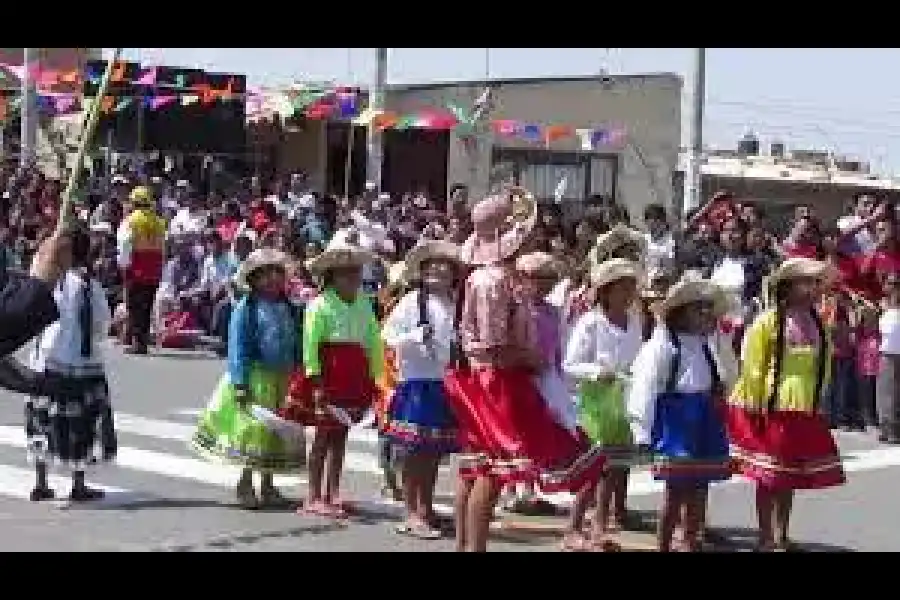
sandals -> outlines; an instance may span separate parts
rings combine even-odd
[[[308,501],[297,509],[297,513],[304,516],[323,517],[330,517],[330,512],[329,507],[322,500],[316,500],[312,501]]]
[[[623,549],[620,543],[608,537],[604,537],[599,539],[592,539],[588,540],[589,547],[590,551],[607,553],[612,552],[622,552]]]
[[[413,523],[405,522],[395,528],[395,534],[407,536],[422,540],[436,540],[441,539],[443,535],[441,531],[433,528],[425,523]]]

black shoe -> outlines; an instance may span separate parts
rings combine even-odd
[[[55,494],[54,490],[48,487],[44,487],[36,486],[30,493],[30,501],[37,502],[55,499]]]
[[[104,491],[87,487],[88,486],[82,486],[78,487],[74,487],[70,493],[69,499],[74,502],[83,502],[94,501],[102,499],[105,495]]]

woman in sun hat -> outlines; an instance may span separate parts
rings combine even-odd
[[[457,449],[457,432],[455,422],[445,396],[443,380],[445,371],[453,357],[453,345],[457,337],[455,326],[456,296],[460,260],[458,245],[441,241],[426,241],[413,248],[405,258],[402,280],[416,286],[395,305],[385,321],[382,333],[385,342],[395,353],[398,369],[398,381],[389,405],[385,431],[402,466],[403,497],[406,503],[407,519],[397,532],[425,539],[435,539],[441,536],[433,510],[433,495],[441,457]]]
[[[281,252],[270,249],[258,249],[251,253],[240,266],[235,276],[235,283],[244,293],[231,314],[229,328],[227,370],[200,419],[192,446],[204,456],[236,464],[243,468],[237,487],[238,501],[246,508],[284,503],[273,482],[273,473],[295,472],[304,466],[304,449],[302,444],[292,444],[280,438],[252,415],[250,409],[255,405],[274,411],[280,407],[287,393],[288,377],[298,359],[297,319],[285,292],[285,275],[289,258]],[[254,471],[260,473],[259,497],[254,490],[252,476]]]
[[[640,232],[620,223],[615,225],[608,231],[598,236],[593,247],[588,251],[587,259],[590,264],[600,264],[612,258],[621,258],[640,263],[644,261],[647,250],[647,237]]]
[[[694,272],[686,272],[655,307],[658,325],[651,337],[641,348],[631,368],[631,385],[626,399],[634,444],[645,445],[652,455],[654,476],[666,485],[658,533],[658,547],[661,552],[671,551],[674,532],[683,515],[685,549],[692,552],[700,549],[700,536],[705,517],[708,483],[728,479],[731,474],[727,437],[721,408],[722,392],[720,360],[711,341],[718,319],[728,308],[727,297],[718,287]]]
[[[520,481],[536,481],[546,490],[580,486],[583,481],[598,475],[602,465],[602,456],[591,454],[588,442],[556,422],[538,388],[535,378],[543,366],[544,360],[530,314],[516,298],[514,265],[517,257],[523,254],[537,217],[537,205],[532,195],[522,188],[510,188],[480,201],[471,209],[474,232],[462,246],[462,260],[475,268],[465,281],[459,328],[465,363],[449,370],[445,379],[447,395],[460,429],[460,439],[467,453],[460,457],[456,512],[457,550],[485,552],[491,516],[503,485]]]
[[[583,517],[594,491],[593,486],[580,489],[573,509],[570,530],[563,542],[566,550],[603,549],[616,549],[618,545],[608,535],[624,525],[629,467],[636,457],[625,404],[627,375],[643,341],[641,317],[634,308],[638,292],[638,283],[643,275],[639,264],[623,259],[612,259],[592,268],[591,281],[597,292],[597,306],[581,317],[574,327],[569,339],[564,366],[566,373],[577,382],[579,403],[578,409],[580,425],[592,442],[601,445],[608,460],[608,469],[596,487],[596,506],[590,545],[582,534]]]
[[[769,278],[768,286],[773,306],[758,316],[746,333],[740,375],[728,402],[728,422],[733,454],[742,473],[757,484],[756,500],[759,523],[759,548],[764,551],[790,549],[789,522],[795,490],[825,488],[844,484],[845,478],[840,456],[825,419],[820,413],[822,395],[828,380],[831,361],[831,342],[815,306],[833,271],[827,263],[804,258],[786,260]]]
[[[322,253],[307,262],[307,269],[319,280],[321,292],[306,308],[303,331],[303,364],[292,382],[289,397],[289,405],[284,413],[285,418],[317,428],[308,459],[310,475],[308,501],[303,510],[309,514],[338,518],[347,518],[349,506],[339,498],[340,482],[349,428],[355,422],[359,422],[378,397],[377,382],[381,376],[384,365],[383,347],[377,319],[370,299],[361,291],[363,266],[379,259],[373,253],[359,246],[357,233],[352,230],[337,231]]]

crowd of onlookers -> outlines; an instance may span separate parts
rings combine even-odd
[[[116,233],[129,208],[129,194],[136,185],[148,185],[168,226],[167,259],[157,295],[154,322],[156,335],[178,345],[179,332],[192,332],[190,339],[224,340],[232,294],[231,279],[239,263],[254,247],[271,246],[287,252],[294,261],[289,291],[293,300],[301,304],[314,295],[316,285],[304,268],[305,261],[317,253],[338,229],[352,225],[379,229],[380,250],[388,263],[398,260],[423,237],[462,242],[471,232],[466,187],[454,185],[446,202],[436,202],[422,193],[384,194],[369,184],[361,196],[349,199],[319,194],[301,173],[264,183],[255,178],[235,181],[222,189],[203,190],[179,174],[140,175],[123,172],[102,177],[88,176],[77,197],[77,214],[89,228],[93,239],[93,274],[104,284],[111,307],[122,306],[122,280],[117,258]],[[879,341],[878,318],[888,273],[900,273],[896,209],[870,195],[858,195],[849,213],[833,227],[819,220],[814,206],[797,206],[786,238],[776,239],[757,206],[721,194],[679,223],[662,205],[647,205],[638,224],[622,206],[601,203],[588,207],[581,219],[567,222],[557,204],[544,204],[535,235],[536,247],[554,255],[567,278],[576,284],[587,275],[584,259],[598,236],[618,224],[631,225],[644,237],[644,259],[650,274],[697,268],[744,300],[733,316],[739,327],[761,308],[767,274],[784,258],[800,256],[831,261],[840,275],[840,285],[826,298],[825,311],[834,336],[835,378],[828,410],[836,424],[858,429],[876,418],[868,390],[878,361]],[[58,217],[61,183],[46,178],[36,169],[0,166],[0,264],[8,268],[26,268],[39,242],[53,230]],[[388,272],[379,264],[364,271],[364,285],[373,293],[386,282]]]

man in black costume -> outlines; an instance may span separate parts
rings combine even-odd
[[[54,235],[43,242],[34,257],[30,274],[8,270],[4,263],[0,268],[0,387],[20,393],[42,396],[48,393],[43,377],[17,361],[12,354],[59,317],[53,294],[53,286],[59,275],[64,254],[67,250],[67,238],[63,235]]]

